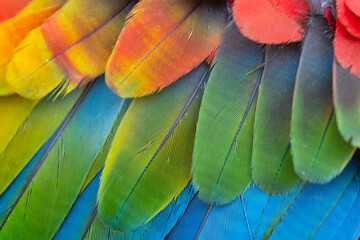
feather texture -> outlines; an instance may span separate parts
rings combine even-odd
[[[2,23],[0,19],[0,40],[0,95],[6,95],[13,92],[6,83],[5,76],[7,68],[15,49],[30,31],[41,25],[44,21],[64,4],[66,0],[37,0],[27,1],[23,0],[19,1],[10,1],[6,0],[1,2],[1,10],[8,10],[9,8],[13,10],[22,10],[16,13],[9,11],[8,17],[13,16]]]
[[[358,16],[360,16],[360,3],[358,1],[354,0],[346,0],[346,3],[347,5],[351,10],[353,12]]]
[[[262,77],[256,111],[256,117],[254,129],[254,136],[252,162],[252,176],[256,185],[266,192],[274,194],[280,194],[285,193],[292,189],[296,188],[300,180],[295,173],[291,155],[290,139],[291,117],[294,85],[300,54],[300,49],[298,45],[291,44],[283,46],[271,46],[267,48],[263,75]]]
[[[86,0],[70,0],[57,12],[53,15],[40,27],[31,32],[20,44],[10,62],[6,75],[6,81],[17,93],[28,98],[40,98],[46,95],[58,87],[59,95],[67,93],[82,82],[87,82],[102,74],[105,70],[105,66],[114,45],[122,27],[125,17],[136,1],[124,0],[98,0],[94,1]]]
[[[94,160],[101,151],[102,147],[118,113],[120,112],[123,100],[110,92],[106,87],[103,81],[98,81],[85,97],[64,128],[55,139],[55,140],[39,163],[31,177],[27,180],[27,184],[18,199],[17,204],[12,207],[8,214],[7,218],[0,231],[0,238],[5,239],[10,239],[17,237],[25,239],[52,238],[57,231],[76,199],[91,167]],[[97,102],[92,100],[97,98]]]
[[[113,229],[127,232],[139,228],[148,222],[185,188],[191,178],[190,173],[191,157],[195,132],[195,126],[198,114],[198,110],[202,95],[204,83],[207,77],[207,67],[203,64],[195,70],[184,77],[177,83],[158,94],[133,101],[117,132],[106,162],[98,195],[99,207],[99,215],[104,224]],[[145,204],[144,199],[148,199]]]
[[[96,239],[97,240],[127,240],[142,239],[146,240],[157,239],[163,239],[167,236],[169,232],[179,220],[182,216],[188,205],[194,195],[194,192],[190,184],[180,193],[180,194],[177,198],[172,200],[172,202],[153,219],[148,223],[142,227],[130,232],[118,232],[111,229],[107,227],[102,224],[99,217],[97,216],[91,226],[84,240]]]
[[[262,43],[275,44],[301,41],[304,30],[305,30],[300,21],[304,20],[309,11],[309,7],[306,0],[293,0],[289,1],[269,0],[236,0],[233,6],[233,16],[238,27],[245,36],[255,41]]]
[[[9,142],[5,144],[6,148],[1,151],[0,158],[1,164],[0,173],[0,194],[4,191],[40,148],[55,131],[71,110],[73,106],[79,98],[84,89],[80,89],[72,94],[67,98],[53,102],[45,99],[35,106],[31,105],[31,108],[26,110],[27,115],[20,116],[23,112],[19,113],[15,116],[16,120],[12,120],[9,114],[9,118],[8,129],[12,129],[14,126],[18,126],[15,130],[16,134],[11,135]],[[15,109],[23,104],[20,104],[16,106],[7,105]],[[10,98],[20,98],[14,95],[15,96],[5,97],[5,99]],[[16,122],[21,119],[20,125]],[[21,151],[19,151],[19,146],[21,146]]]
[[[344,141],[337,128],[332,96],[332,74],[333,54],[332,39],[327,32],[330,28],[325,18],[321,16],[315,16],[311,18],[307,32],[305,37],[298,71],[294,96],[293,115],[291,136],[295,170],[300,177],[307,181],[324,183],[330,181],[342,171],[350,159],[354,151],[353,147]]]
[[[179,223],[169,235],[169,239],[186,239],[189,235],[192,239],[195,231],[192,227],[187,228],[183,226],[193,225],[198,231],[194,239],[284,239],[285,235],[287,239],[341,239],[345,236],[350,236],[346,239],[357,239],[353,229],[360,225],[358,219],[350,222],[356,214],[359,194],[359,154],[354,159],[338,177],[326,185],[302,184],[292,193],[284,196],[274,196],[266,194],[252,184],[243,194],[230,204],[223,206],[200,206],[201,211],[190,211],[193,204],[198,207],[198,202],[193,200]],[[172,234],[182,230],[182,234],[178,235]],[[344,223],[349,224],[346,230]],[[200,219],[202,224],[198,228]]]
[[[122,97],[137,97],[147,95],[158,91],[167,86],[199,65],[217,46],[220,41],[226,26],[226,8],[224,2],[189,0],[174,0],[170,1],[154,0],[142,0],[131,12],[129,18],[120,36],[107,66],[106,79],[109,86]]]
[[[207,202],[219,204],[226,204],[235,199],[251,182],[251,172],[250,167],[252,144],[252,137],[257,91],[262,73],[263,51],[258,45],[242,36],[234,22],[227,30],[214,59],[214,65],[203,99],[198,123],[194,149],[192,170],[193,174],[193,185],[199,192],[199,197]]]
[[[341,22],[346,28],[349,33],[358,38],[360,38],[360,27],[359,20],[360,22],[360,17],[353,13],[347,5],[345,0],[337,0],[337,14],[338,18]]]

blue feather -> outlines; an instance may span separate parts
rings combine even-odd
[[[307,184],[299,196],[295,200],[292,207],[288,211],[286,215],[273,232],[270,239],[280,239],[285,236],[289,239],[303,239],[314,238],[316,235],[316,239],[327,239],[332,237],[333,233],[332,228],[336,229],[337,221],[327,221],[330,215],[335,214],[333,211],[337,204],[349,204],[345,201],[349,200],[344,194],[348,195],[347,189],[351,191],[356,195],[359,191],[358,187],[354,188],[352,182],[356,181],[356,173],[359,163],[355,158],[347,167],[341,175],[331,182],[325,185]],[[346,216],[347,212],[342,212],[337,218],[344,218],[344,214]]]
[[[360,236],[360,192],[358,191],[356,200],[355,201],[352,205],[350,210],[345,219],[337,230],[336,234],[332,239],[336,240],[349,239],[358,239]],[[357,180],[357,184],[359,188],[359,173],[358,171]]]
[[[107,240],[114,240],[119,239],[123,240],[130,239],[164,239],[179,220],[181,218],[189,204],[189,203],[194,196],[194,191],[190,183],[181,193],[176,199],[175,199],[162,211],[152,220],[149,223],[134,231],[125,233],[123,232],[116,232],[105,226],[100,222],[98,216],[94,221],[90,229],[86,239]]]
[[[252,184],[247,191],[229,205],[223,206],[213,206],[209,208],[208,204],[201,203],[196,197],[191,203],[184,216],[171,232],[167,239],[194,239],[196,235],[200,239],[285,239],[332,239],[357,239],[358,234],[354,234],[360,225],[359,212],[360,207],[359,170],[359,154],[356,154],[353,159],[340,176],[326,185],[308,184],[303,183],[293,192],[287,195],[281,196],[268,195]],[[209,209],[209,214],[205,213]]]
[[[169,240],[194,239],[208,210],[210,205],[204,202],[196,195],[189,205],[184,215],[174,229],[169,234],[166,239]]]
[[[58,148],[65,146],[67,151],[71,148],[76,153],[76,146],[75,142],[81,142],[84,146],[87,144],[87,151],[91,148],[91,153],[94,158],[84,159],[75,157],[70,154],[62,156],[63,164],[68,164],[69,168],[63,168],[67,171],[75,171],[76,167],[82,166],[90,168],[96,156],[101,149],[107,137],[123,106],[125,101],[113,93],[108,88],[103,79],[95,81],[93,85],[75,106],[74,111],[67,117],[62,125],[59,129],[23,170],[9,188],[0,199],[2,218],[6,222],[2,225],[0,233],[1,237],[21,233],[26,233],[28,225],[25,221],[21,222],[16,221],[16,217],[13,217],[14,213],[20,215],[22,210],[38,216],[45,215],[41,212],[36,212],[29,201],[28,203],[25,195],[23,194],[31,182],[33,190],[35,180],[39,190],[42,184],[43,188],[55,187],[50,185],[48,179],[52,180],[59,177],[58,157]],[[73,203],[77,199],[68,199],[66,204],[69,209],[64,209],[58,219],[64,220]],[[60,227],[61,221],[52,222],[52,219],[44,219],[44,221],[48,221],[49,225],[53,224],[56,228]],[[67,194],[72,188],[62,188],[63,192],[59,192],[59,198]],[[71,136],[75,137],[67,143],[63,143],[64,135]],[[21,204],[16,204],[19,199],[24,202],[26,199],[27,207],[23,209]],[[84,149],[77,149],[79,156]],[[48,233],[52,237],[56,230]],[[22,230],[16,233],[17,228]],[[75,187],[81,188],[81,186],[70,186]],[[31,229],[35,232],[37,229]],[[94,137],[88,138],[89,135]],[[44,209],[45,212],[50,210]]]
[[[148,240],[157,239],[164,239],[169,233],[183,215],[188,206],[190,202],[193,198],[195,193],[191,184],[189,184],[175,200],[174,200],[150,222],[149,226],[142,239],[150,239]]]
[[[54,141],[56,137],[60,130],[57,130],[50,139],[46,142],[25,167],[6,190],[0,197],[0,227],[5,220],[9,210],[16,202],[23,189],[26,185],[32,174],[36,169],[36,167],[43,158],[47,150]]]
[[[82,193],[79,196],[61,227],[53,239],[56,240],[72,240],[81,239],[85,233],[87,229],[88,224],[91,220],[96,210],[96,199],[97,193],[99,186],[101,173],[98,173],[96,177],[92,180]]]

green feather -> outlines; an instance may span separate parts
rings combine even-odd
[[[200,112],[195,142],[192,171],[193,175],[193,185],[199,192],[200,198],[208,202],[219,204],[226,204],[235,199],[251,182],[251,171],[250,167],[252,144],[253,127],[258,85],[259,85],[262,71],[261,66],[263,62],[263,50],[255,43],[243,37],[233,22],[227,30],[214,59],[214,67],[209,78]]]
[[[40,148],[50,137],[60,125],[71,110],[73,106],[79,98],[84,89],[80,89],[75,91],[65,98],[54,101],[50,101],[45,99],[40,102],[26,118],[13,137],[3,153],[0,156],[1,167],[0,170],[0,194],[4,192],[4,191]],[[22,106],[23,106],[23,103],[18,103]]]
[[[192,150],[199,107],[203,90],[203,84],[209,69],[203,64],[195,70],[158,94],[134,100],[120,125],[115,137],[113,144],[106,161],[98,196],[99,206],[98,210],[101,220],[110,228],[125,231],[130,231],[138,228],[149,222],[160,211],[168,205],[187,185],[191,177],[190,171]]]
[[[300,47],[294,44],[288,45],[269,46],[266,51],[265,66],[260,88],[256,112],[256,117],[254,131],[253,153],[252,160],[252,174],[254,182],[264,191],[273,194],[283,194],[294,188],[299,184],[300,180],[295,173],[292,161],[290,146],[290,139],[291,117],[294,84],[300,55]]]
[[[292,145],[292,151],[294,158],[294,164],[296,172],[301,178],[307,181],[318,183],[323,183],[328,182],[340,173],[347,164],[351,157],[355,149],[349,144],[344,141],[339,132],[336,123],[332,98],[332,72],[333,54],[332,39],[327,35],[326,30],[329,27],[325,18],[321,16],[311,17],[311,19],[308,30],[304,40],[299,67],[297,75],[294,99],[292,127],[291,133]]]
[[[28,116],[37,104],[37,101],[32,101],[21,97],[17,95],[10,95],[12,96],[0,97],[0,111],[2,115],[2,118],[0,118],[0,154],[3,153],[9,143],[20,127],[21,127]],[[2,192],[0,189],[0,193]]]
[[[57,136],[44,159],[40,162],[36,171],[24,190],[17,203],[10,212],[5,222],[0,231],[0,239],[48,239],[52,238],[63,221],[74,203],[84,184],[94,161],[104,148],[103,145],[106,141],[117,116],[122,113],[123,100],[113,94],[102,81],[102,86],[98,80],[85,96],[83,100],[80,100],[73,112],[69,114],[65,121],[67,122]]]

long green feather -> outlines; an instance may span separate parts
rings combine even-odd
[[[65,98],[56,100],[57,101],[42,100],[26,118],[11,140],[4,151],[0,156],[1,167],[0,170],[0,194],[4,192],[4,191],[35,154],[54,132],[69,113],[80,96],[84,89],[80,89],[75,91]]]
[[[98,195],[100,219],[110,228],[125,231],[129,231],[139,228],[148,222],[160,211],[164,208],[185,188],[191,177],[190,172],[192,151],[199,105],[201,100],[204,82],[208,71],[207,67],[203,64],[191,73],[180,79],[168,88],[155,95],[134,100],[130,106],[117,132],[106,162]]]
[[[295,80],[300,54],[300,46],[293,44],[289,45],[275,46],[268,46],[266,53],[264,72],[260,87],[255,120],[253,149],[252,164],[252,174],[254,182],[264,191],[273,194],[280,194],[285,193],[297,186],[300,180],[295,173],[292,161],[290,146],[290,137],[291,119],[293,92]]]
[[[333,51],[332,40],[326,31],[329,27],[326,19],[321,16],[311,17],[308,30],[304,40],[299,67],[297,75],[294,99],[292,127],[291,133],[292,145],[292,151],[294,158],[294,164],[296,172],[301,178],[307,181],[318,183],[323,183],[328,182],[340,173],[347,164],[351,157],[355,149],[349,144],[344,141],[337,128],[332,97],[332,75]]]
[[[193,185],[199,192],[200,198],[208,202],[219,204],[225,204],[235,199],[251,182],[251,171],[250,166],[254,117],[257,93],[262,71],[261,66],[263,62],[263,50],[255,43],[242,36],[233,22],[227,30],[214,59],[214,67],[208,82],[200,112],[195,142],[192,171],[193,175]]]
[[[102,150],[106,139],[118,114],[121,113],[122,99],[112,93],[106,86],[103,81],[98,81],[94,85],[84,99],[78,106],[68,123],[56,138],[54,144],[48,149],[48,153],[40,163],[36,171],[24,190],[16,205],[11,210],[7,219],[0,231],[0,239],[48,239],[53,237],[75,201],[84,183],[94,161]]]

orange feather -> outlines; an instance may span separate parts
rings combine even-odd
[[[0,0],[0,7],[1,5],[0,12],[0,22],[1,22],[8,19],[13,17],[30,2],[33,0]]]
[[[106,75],[107,84],[122,97],[139,97],[158,91],[167,86],[199,65],[204,59],[208,57],[220,42],[226,26],[226,11],[225,2],[182,0],[165,1],[161,0],[143,0],[131,11],[129,19],[120,35],[115,48],[107,66]]]
[[[89,81],[104,73],[106,64],[118,36],[121,30],[123,22],[128,11],[134,4],[132,0],[69,0],[65,5],[38,28],[29,34],[23,41],[17,50],[11,61],[7,72],[6,79],[11,88],[21,95],[25,97],[34,99],[43,97],[56,89],[58,94],[66,94],[82,82]]]
[[[39,26],[51,15],[62,6],[65,0],[33,0],[27,5],[26,5],[29,1],[20,0],[22,1],[12,1],[17,3],[12,4],[7,1],[4,1],[5,6],[10,7],[11,11],[22,10],[18,13],[12,12],[5,17],[9,17],[16,15],[12,18],[10,18],[2,22],[0,21],[0,91],[0,95],[6,95],[12,93],[11,89],[7,85],[5,81],[5,74],[10,60],[13,54],[15,49],[30,31]]]

